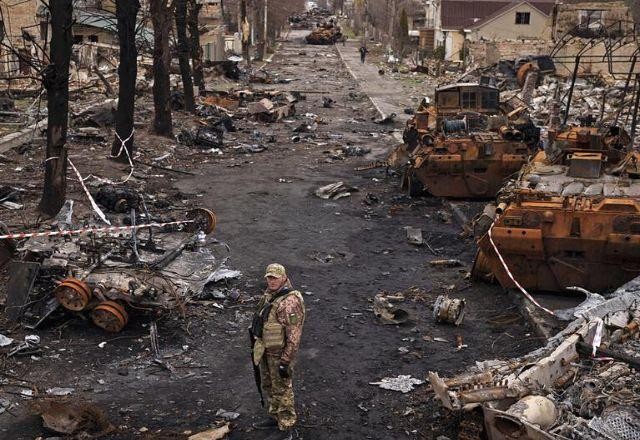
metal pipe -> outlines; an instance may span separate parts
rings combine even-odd
[[[617,125],[617,122],[622,110],[623,104],[626,96],[628,92],[628,88],[630,83],[631,77],[633,73],[637,59],[637,56],[634,55],[632,59],[631,66],[626,79],[625,84],[624,91],[620,100],[620,107],[617,112],[613,125]],[[603,92],[603,98],[607,94]]]
[[[635,137],[637,120],[638,113],[638,109],[640,104],[640,74],[636,74],[636,97],[633,112],[630,144],[628,149],[632,149],[634,145],[634,141]]]
[[[569,91],[567,103],[565,110],[563,122],[563,126],[566,126],[569,114],[569,110],[571,105],[572,97],[579,66],[580,60],[580,55],[575,56],[575,64],[571,84]]]

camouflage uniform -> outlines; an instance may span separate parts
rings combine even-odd
[[[277,420],[279,429],[284,431],[293,427],[296,421],[292,383],[293,365],[299,347],[305,315],[304,302],[300,291],[291,290],[288,282],[279,292],[266,291],[258,305],[256,313],[261,313],[265,305],[273,300],[273,305],[264,324],[263,337],[256,341],[254,348],[254,363],[259,364],[263,391],[268,398],[268,413]],[[281,377],[279,370],[280,364],[289,366],[289,378]],[[285,276],[284,267],[274,264],[267,267],[267,276],[270,276],[270,268],[278,266],[276,274],[280,272]]]

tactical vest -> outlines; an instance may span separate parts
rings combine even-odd
[[[269,307],[269,312],[264,322],[254,319],[253,326],[259,323],[263,324],[260,329],[254,328],[251,333],[256,337],[253,349],[253,358],[255,365],[258,365],[266,350],[272,353],[284,348],[286,339],[285,331],[285,327],[278,322],[277,317],[277,310],[281,302],[290,295],[295,295],[299,300],[302,306],[303,314],[301,318],[301,325],[304,324],[305,314],[304,301],[300,291],[290,291],[278,297],[269,303],[263,299],[258,305],[257,318],[261,316],[266,307]]]
[[[303,314],[301,318],[301,326],[304,322],[304,301],[300,292],[294,290],[280,297],[276,298],[273,302],[267,319],[263,327],[263,333],[262,337],[266,350],[273,351],[284,348],[286,336],[285,333],[285,327],[278,322],[277,315],[277,311],[280,303],[290,295],[295,295],[299,300],[302,306]]]

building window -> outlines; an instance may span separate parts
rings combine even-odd
[[[461,96],[462,100],[462,104],[461,107],[464,108],[471,109],[475,109],[477,106],[476,92],[474,91],[462,91]]]
[[[438,97],[437,98],[438,102],[438,106],[445,108],[455,108],[459,106],[459,95],[457,91],[443,91],[438,93]]]
[[[74,43],[72,44],[82,44],[84,40],[83,35],[74,35],[73,37]]]
[[[518,25],[529,25],[530,23],[530,13],[528,12],[516,12],[515,24]]]
[[[96,35],[91,35],[87,37],[90,42],[93,42],[97,43],[98,41],[98,36]]]
[[[499,103],[499,96],[498,92],[490,91],[482,92],[482,108],[485,109],[497,110]]]

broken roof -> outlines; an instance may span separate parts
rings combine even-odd
[[[528,4],[537,9],[545,15],[549,15],[555,3],[555,0],[542,0],[528,1],[518,0],[514,1],[510,0],[443,0],[441,5],[442,9],[441,13],[443,29],[461,29],[475,27],[523,3]]]

